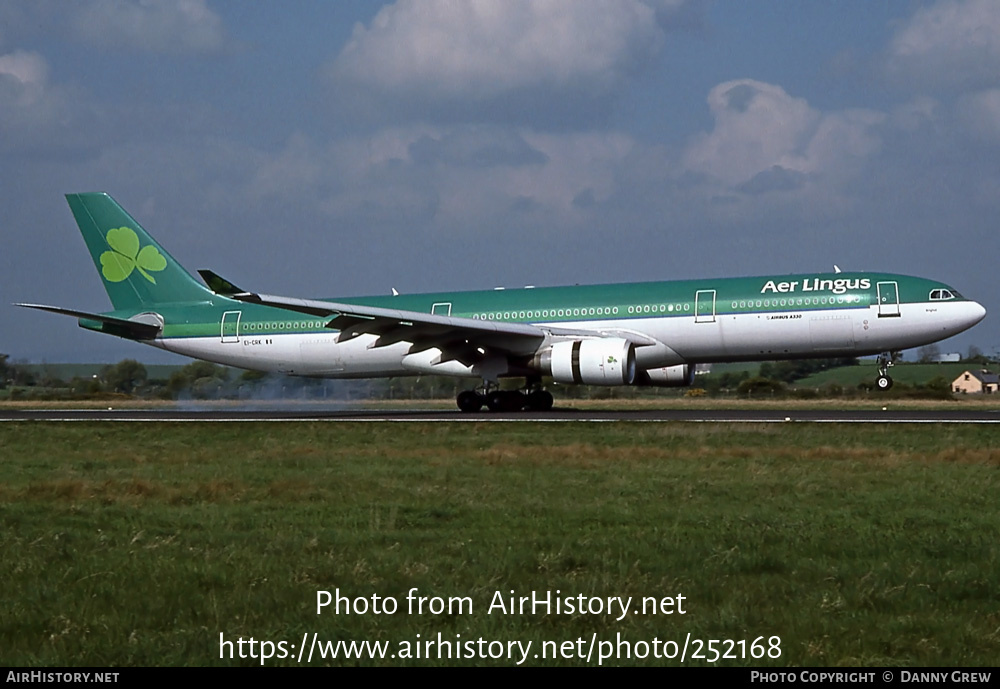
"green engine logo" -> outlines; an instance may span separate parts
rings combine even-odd
[[[155,285],[157,280],[146,271],[159,272],[166,268],[166,258],[151,244],[140,249],[140,242],[136,232],[127,226],[108,230],[106,237],[107,243],[112,249],[101,254],[100,259],[103,277],[111,282],[120,282],[126,280],[136,268],[142,276]]]
[[[617,363],[617,359],[614,356],[610,355],[608,357],[607,363],[610,364]]]

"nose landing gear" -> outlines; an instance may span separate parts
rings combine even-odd
[[[888,391],[893,385],[893,380],[888,374],[888,368],[893,365],[892,356],[892,352],[884,352],[878,356],[877,360],[878,372],[878,376],[876,380],[876,387],[881,391]]]

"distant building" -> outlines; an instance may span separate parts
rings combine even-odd
[[[931,359],[932,363],[956,363],[961,361],[961,355],[957,352],[949,353],[941,354]]]
[[[1000,387],[1000,375],[991,372],[985,369],[971,369],[964,372],[953,381],[951,387],[954,392],[959,393],[968,393],[972,394],[981,393],[989,394],[996,393]]]

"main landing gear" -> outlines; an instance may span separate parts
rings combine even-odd
[[[484,405],[492,412],[545,411],[551,410],[553,403],[553,397],[549,392],[541,388],[540,381],[530,381],[524,388],[517,390],[499,390],[496,383],[485,380],[483,386],[474,390],[466,390],[457,395],[457,405],[462,412],[469,413],[479,412]]]
[[[893,365],[892,356],[892,352],[884,352],[878,356],[877,360],[878,372],[878,376],[876,380],[876,386],[881,391],[888,391],[893,385],[893,380],[888,374],[888,368]]]

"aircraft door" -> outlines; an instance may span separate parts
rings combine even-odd
[[[242,311],[225,311],[222,317],[221,326],[221,343],[239,343],[239,325]]]
[[[888,317],[900,317],[900,312],[898,294],[898,285],[896,281],[877,282],[878,302],[878,314],[879,318]]]
[[[697,290],[695,298],[695,323],[708,323],[715,322],[716,310],[716,290]]]

